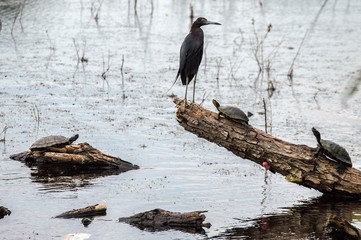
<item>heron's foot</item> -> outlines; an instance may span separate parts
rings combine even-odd
[[[178,104],[184,104],[184,108],[188,108],[189,105],[186,99],[184,99]]]

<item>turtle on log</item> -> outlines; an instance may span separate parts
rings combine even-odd
[[[30,146],[30,150],[33,151],[38,151],[47,150],[47,148],[54,147],[60,148],[71,144],[79,138],[79,135],[77,134],[69,138],[59,135],[52,135],[41,138],[36,141]]]
[[[312,127],[312,131],[317,140],[318,144],[315,154],[316,155],[320,152],[321,152],[326,156],[332,160],[336,161],[341,164],[340,165],[337,169],[337,171],[341,174],[345,172],[346,168],[346,166],[348,167],[352,167],[352,164],[351,159],[348,153],[345,148],[336,143],[329,140],[327,140],[321,139],[321,135],[319,131]]]
[[[220,117],[220,116],[224,116],[224,117],[239,123],[245,123],[247,126],[249,120],[247,116],[242,110],[237,107],[229,106],[221,106],[214,98],[212,101],[213,105],[217,108],[218,112],[217,119],[221,118]]]

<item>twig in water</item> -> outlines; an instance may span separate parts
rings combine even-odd
[[[265,99],[263,97],[263,101],[264,113],[265,127],[265,131],[267,134],[267,111]]]
[[[121,70],[122,84],[122,88],[124,91],[124,73],[123,69],[124,65],[124,53],[122,56],[121,66],[120,70]]]
[[[80,57],[79,52],[79,47],[80,49],[79,45],[75,39],[74,37],[73,39],[73,44],[76,52],[77,58],[77,63],[75,71],[73,75],[73,78],[75,78],[75,76],[78,70],[79,65],[80,61],[83,65],[83,72],[84,70],[84,63],[86,63],[88,62],[88,58],[86,56],[85,58],[86,41],[84,41],[83,51],[82,53],[82,57]]]
[[[94,19],[98,25],[99,15],[103,2],[105,1],[103,0],[98,0],[98,6],[95,6],[95,2],[97,1],[93,0],[95,1],[92,1],[91,6],[91,14],[94,15],[95,13]]]
[[[290,85],[292,85],[293,79],[293,67],[295,62],[297,58],[300,53],[300,51],[307,36],[308,36],[309,31],[308,29],[305,33],[303,38],[300,44],[296,53],[295,57],[294,57],[290,67],[287,75],[290,82]]]
[[[268,97],[270,98],[272,97],[274,92],[276,89],[272,80],[269,80],[268,83],[267,91],[268,93]]]
[[[6,140],[6,132],[8,128],[8,126],[5,126],[0,134],[0,135],[3,134],[4,134],[3,138],[0,139],[0,142],[5,142]]]
[[[207,95],[205,91],[202,98],[202,100],[199,105],[201,105],[202,106],[205,100],[208,95]]]
[[[270,98],[268,98],[269,108],[268,110],[265,98],[263,98],[263,103],[265,118],[264,116],[265,122],[265,132],[268,133],[272,134],[272,107]],[[269,119],[269,123],[268,121]]]
[[[11,34],[14,39],[13,32],[14,28],[16,21],[16,20],[20,20],[19,21],[22,31],[24,31],[24,29],[22,23],[22,14],[25,4],[26,0],[23,0],[23,1],[19,6],[17,11],[14,17],[13,23],[11,29]]]
[[[46,69],[47,69],[50,63],[51,58],[54,56],[55,52],[55,43],[51,40],[47,29],[46,32],[47,38],[49,42],[49,55],[47,59],[47,63],[45,65]]]
[[[134,13],[137,17],[137,0],[135,0],[134,3]]]
[[[259,37],[256,30],[255,21],[253,18],[251,24],[253,25],[254,41],[251,40],[250,43],[252,48],[252,52],[258,67],[258,74],[255,81],[255,85],[257,84],[256,83],[259,79],[265,68],[264,59],[264,43],[269,33],[271,32],[272,28],[272,24],[267,25],[267,30],[265,34],[262,38],[259,38]],[[274,51],[278,48],[280,44],[268,55],[275,55]]]
[[[317,89],[319,90],[315,93],[313,98],[317,106],[317,109],[320,109],[320,106],[317,98],[318,94],[320,91],[320,89]]]
[[[125,88],[124,75],[124,70],[123,72],[124,63],[125,59],[124,61],[124,53],[122,56],[121,69],[120,67],[122,79],[122,88],[123,96],[122,94],[123,100],[124,100],[126,96],[125,97],[125,93],[124,86]]]
[[[150,16],[152,17],[153,16],[154,8],[154,4],[153,0],[151,0],[151,12]]]
[[[77,62],[75,71],[73,75],[73,78],[75,78],[75,76],[78,70],[78,68],[80,61],[79,50],[79,46],[74,37],[73,40],[73,44],[75,48],[77,57]]]
[[[190,14],[189,18],[190,16],[190,20],[191,24],[190,22],[191,25],[193,23],[194,15],[193,5],[191,2],[190,4]]]
[[[218,58],[216,59],[217,71],[216,79],[217,81],[217,86],[219,89],[219,79],[220,71],[222,60],[222,58]]]
[[[311,28],[306,31],[302,40],[300,44],[297,52],[294,58],[290,67],[287,75],[290,82],[290,85],[292,85],[293,79],[293,67],[297,57],[298,57],[299,54],[304,42],[310,31],[312,32],[313,28],[315,27],[316,23],[328,1],[329,0],[324,0],[324,1],[314,19],[311,24]]]
[[[40,123],[40,111],[37,105],[35,104],[34,103],[32,110],[33,116],[36,123],[36,128],[39,129]]]
[[[103,74],[102,72],[101,76],[106,83],[107,83],[109,89],[109,83],[107,79],[108,75],[109,75],[110,65],[110,50],[108,50],[108,55],[107,68],[105,68],[104,54],[103,57]]]
[[[89,58],[85,57],[86,41],[86,39],[84,42],[82,56],[80,60],[82,63],[88,63],[88,59]]]

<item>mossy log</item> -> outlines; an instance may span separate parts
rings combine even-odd
[[[49,147],[45,150],[37,151],[39,150],[28,151],[17,154],[11,155],[10,158],[16,160],[22,161],[29,165],[42,165],[43,167],[47,165],[49,166],[54,165],[68,166],[70,171],[71,167],[72,168],[87,170],[98,170],[113,169],[117,171],[126,171],[134,169],[138,169],[139,167],[123,160],[119,158],[108,155],[91,146],[90,144],[86,143],[82,143],[78,144],[73,144],[58,148],[56,147]]]
[[[97,216],[102,216],[106,215],[106,212],[107,208],[105,203],[100,203],[102,204],[97,204],[85,207],[85,208],[76,209],[65,212],[55,217],[56,218],[81,218]]]
[[[182,99],[174,97],[173,100],[177,107],[176,117],[179,123],[186,130],[227,149],[243,159],[248,159],[260,165],[264,162],[268,163],[272,170],[285,176],[288,180],[301,185],[318,190],[323,193],[357,198],[361,198],[361,171],[354,168],[349,168],[342,174],[337,172],[338,164],[328,159],[324,156],[320,154],[316,156],[314,154],[315,148],[300,144],[295,144],[284,141],[269,134],[250,125],[241,124],[225,118],[216,119],[217,113],[208,110],[196,104],[188,105],[186,108]]]
[[[196,211],[183,213],[167,211],[162,209],[155,209],[153,210],[136,214],[130,217],[119,218],[119,222],[124,222],[135,226],[141,229],[145,229],[153,231],[160,231],[172,229],[195,233],[204,233],[203,227],[210,227],[210,224],[204,223],[205,217],[203,213],[208,211]]]

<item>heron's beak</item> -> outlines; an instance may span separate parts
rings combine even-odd
[[[217,22],[207,21],[206,24],[207,25],[213,24],[214,25],[221,25],[221,24]]]

